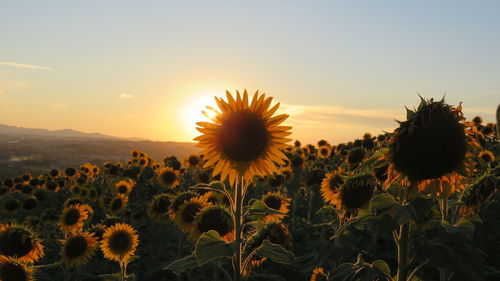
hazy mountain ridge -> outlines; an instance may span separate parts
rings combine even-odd
[[[90,162],[100,166],[105,161],[121,161],[129,159],[130,151],[135,148],[148,153],[154,160],[161,161],[166,157],[173,155],[181,160],[191,153],[199,152],[194,143],[172,142],[164,142],[121,138],[95,133],[90,134],[68,129],[53,131],[42,129],[31,129],[4,125],[0,125],[0,179],[19,175],[23,173],[30,173],[35,174],[44,173],[53,168],[62,169],[69,167],[76,167],[85,162]]]

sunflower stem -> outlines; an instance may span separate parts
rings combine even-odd
[[[233,257],[234,277],[234,281],[241,281],[242,274],[241,273],[241,265],[242,257],[241,253],[242,237],[242,213],[243,193],[242,195],[243,187],[243,177],[239,184],[236,184],[235,191],[235,217],[234,215],[235,223],[235,240],[236,252]]]
[[[400,226],[398,241],[396,242],[398,249],[398,264],[397,281],[406,281],[407,279],[408,260],[409,246],[409,223],[407,222]]]

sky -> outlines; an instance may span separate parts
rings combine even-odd
[[[500,1],[281,1],[271,0],[243,1],[127,1],[123,0],[51,1],[2,1],[0,12],[0,124],[56,130],[68,128],[117,136],[167,141],[191,141],[196,136],[195,123],[204,119],[200,112],[207,105],[214,105],[213,96],[224,96],[226,90],[234,91],[265,92],[281,104],[280,112],[290,114],[286,124],[293,126],[292,138],[311,144],[322,138],[332,143],[349,141],[367,132],[374,134],[393,130],[397,124],[394,120],[405,118],[405,107],[418,107],[419,97],[441,99],[444,95],[448,103],[455,105],[462,101],[465,115],[470,118],[480,114],[487,121],[493,121],[495,109],[500,100]]]

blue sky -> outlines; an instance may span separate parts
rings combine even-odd
[[[397,125],[392,119],[404,117],[404,106],[416,106],[419,100],[417,92],[426,97],[440,98],[445,94],[449,103],[456,104],[461,101],[468,118],[478,114],[491,121],[500,96],[500,2],[496,1],[37,1],[3,1],[0,15],[0,123],[21,126],[55,129],[68,128],[128,137],[142,137],[157,140],[189,141],[196,135],[193,122],[202,117],[198,113],[213,95],[223,95],[225,90],[243,89],[264,91],[283,104],[282,111],[291,114],[289,122],[294,128],[294,137],[310,143],[322,138],[335,142],[351,140],[368,130],[374,134],[393,129]]]

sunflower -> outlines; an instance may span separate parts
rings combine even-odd
[[[435,179],[454,172],[463,170],[466,151],[467,139],[464,126],[461,122],[463,118],[460,105],[456,108],[444,103],[444,99],[436,103],[431,99],[427,101],[422,99],[419,107],[415,111],[407,110],[407,120],[403,122],[399,122],[400,126],[395,131],[390,144],[390,156],[393,168],[413,182],[418,182],[424,180]]]
[[[60,221],[60,227],[63,231],[68,233],[80,231],[83,226],[84,222],[88,219],[89,215],[89,209],[83,205],[75,204],[64,209]]]
[[[180,176],[179,171],[174,169],[170,167],[165,167],[159,171],[158,174],[161,183],[165,185],[170,188],[174,188],[180,184],[180,179],[179,181]]]
[[[344,179],[342,173],[343,173],[342,169],[338,169],[337,171],[333,171],[326,174],[322,182],[320,191],[324,201],[327,203],[335,205],[337,204],[339,188],[344,183]]]
[[[198,166],[201,162],[201,160],[199,156],[195,154],[190,154],[184,161],[186,166],[192,168],[194,168]]]
[[[310,281],[326,281],[328,278],[327,274],[325,273],[323,268],[321,267],[317,267],[313,269],[311,276]]]
[[[33,263],[39,260],[44,255],[44,251],[39,239],[30,229],[21,225],[13,224],[0,224],[0,255],[1,255],[18,259],[20,262]]]
[[[331,150],[329,146],[325,145],[323,145],[318,148],[317,153],[318,157],[322,159],[325,159],[330,157]]]
[[[8,200],[4,203],[4,209],[9,213],[15,213],[20,207],[21,206],[19,201],[16,199],[12,198]]]
[[[194,230],[195,229],[198,235],[200,235],[211,230],[217,231],[221,238],[228,242],[233,241],[235,236],[234,217],[233,213],[226,208],[219,205],[205,207],[196,217]]]
[[[95,252],[97,245],[97,238],[91,233],[82,232],[80,233],[72,234],[64,240],[62,241],[63,247],[61,251],[62,261],[64,262],[65,266],[70,268],[75,266],[79,266],[85,264],[91,259]]]
[[[238,92],[235,100],[227,90],[227,102],[220,98],[215,98],[221,113],[209,108],[218,114],[213,119],[214,123],[206,122],[198,122],[197,130],[204,134],[194,139],[205,149],[201,152],[207,161],[203,167],[214,167],[213,175],[221,174],[221,182],[228,178],[232,186],[242,178],[248,183],[254,175],[264,176],[278,172],[275,164],[284,165],[285,155],[279,150],[289,147],[285,144],[291,140],[284,137],[291,135],[291,127],[278,125],[289,117],[285,114],[272,117],[278,108],[279,103],[269,109],[272,101],[271,97],[266,98],[264,94],[260,95],[256,91],[250,104],[246,90],[245,90],[242,98]]]
[[[27,266],[19,260],[12,258],[6,256],[0,255],[0,280],[7,281],[30,281],[34,280],[32,276],[33,269]]]
[[[170,196],[166,194],[157,194],[149,204],[147,208],[147,213],[150,218],[156,221],[165,221],[169,216],[169,208],[172,204],[172,200]]]
[[[123,223],[117,223],[112,226],[108,227],[104,233],[102,239],[100,246],[105,258],[119,262],[126,262],[134,254],[139,243],[138,236],[135,231],[130,225]]]
[[[115,214],[124,209],[127,205],[128,201],[128,197],[124,195],[120,194],[116,194],[118,195],[110,200],[112,201],[109,202],[108,208],[110,212]]]
[[[185,232],[191,233],[194,227],[194,223],[197,215],[199,214],[201,210],[209,205],[205,197],[201,196],[202,197],[196,197],[184,202],[179,208],[179,210],[175,213],[175,217],[174,221],[181,230]]]
[[[173,213],[173,217],[174,217],[176,212],[178,211],[180,207],[185,201],[189,201],[192,198],[198,197],[200,195],[196,192],[192,191],[183,191],[185,192],[178,193],[176,197],[174,199],[172,203],[171,208]]]
[[[488,163],[496,159],[494,155],[491,151],[487,150],[484,150],[479,153],[478,157],[484,161],[484,162]]]
[[[122,180],[116,183],[114,187],[115,187],[115,191],[116,193],[126,195],[130,193],[134,187],[135,186],[135,182],[133,180],[129,179],[125,180]]]
[[[340,188],[336,207],[341,210],[345,214],[351,214],[358,209],[366,205],[370,200],[372,196],[374,189],[375,184],[375,180],[371,174],[367,173],[365,174],[361,174],[348,177]]]
[[[268,215],[265,217],[265,221],[278,221],[282,219],[288,212],[288,207],[290,204],[291,199],[286,197],[280,192],[269,192],[263,196],[261,200],[270,208],[282,213],[284,214],[272,214]]]

